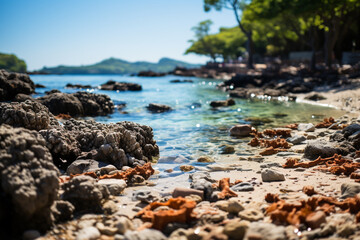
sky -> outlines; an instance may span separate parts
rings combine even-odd
[[[203,9],[203,0],[0,0],[0,53],[11,53],[26,61],[29,70],[36,70],[45,66],[50,67],[60,65],[81,65],[92,64],[110,57],[119,58],[130,61],[145,61],[156,62],[163,57],[168,57],[193,63],[203,63],[209,59],[194,54],[184,55],[185,50],[190,46],[189,40],[195,38],[191,28],[204,20],[210,19],[214,22],[211,31],[216,32],[221,27],[232,27],[236,25],[235,19],[232,12],[225,9],[220,12],[213,10],[207,13]]]

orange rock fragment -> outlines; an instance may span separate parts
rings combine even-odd
[[[271,203],[277,202],[281,200],[280,199],[278,194],[268,193],[267,193],[265,197],[266,202]]]
[[[134,168],[127,169],[126,171],[122,172],[118,172],[114,174],[110,175],[106,175],[108,174],[99,177],[99,179],[107,179],[111,178],[122,179],[126,181],[128,181],[135,175],[139,175],[147,179],[154,173],[154,169],[152,168],[151,163],[147,163],[142,166],[137,166]]]
[[[163,203],[161,202],[155,202],[151,203],[143,209],[136,215],[146,222],[151,222],[150,227],[159,230],[163,230],[166,225],[173,222],[184,223],[189,223],[194,217],[193,210],[196,206],[196,202],[192,200],[187,199],[180,197],[176,198],[172,198],[167,201]],[[166,206],[170,208],[169,210],[163,210],[153,211],[162,206]]]
[[[70,115],[61,113],[55,116],[56,119],[61,119],[68,120],[72,118]]]
[[[226,199],[232,197],[236,197],[238,196],[235,192],[230,189],[230,178],[224,178],[220,180],[218,185],[221,191],[218,195],[218,198],[221,199]]]
[[[266,129],[262,132],[264,136],[265,135],[266,135],[270,137],[280,136],[284,138],[292,137],[291,136],[291,130],[283,129],[275,129],[277,130],[270,129]]]
[[[260,155],[265,156],[271,155],[275,154],[279,152],[276,148],[275,150],[274,147],[271,147],[267,148],[263,151],[259,153]]]
[[[289,128],[293,130],[297,130],[298,126],[298,124],[296,123],[292,124],[289,124],[283,127],[288,128]]]
[[[306,195],[311,196],[317,193],[314,188],[313,186],[304,186],[302,190]]]
[[[60,182],[60,183],[64,183],[70,180],[75,177],[85,175],[85,176],[89,176],[93,178],[97,178],[97,176],[95,172],[84,172],[86,173],[76,174],[71,174],[70,176],[62,177],[59,178]]]
[[[255,137],[247,144],[253,147],[259,146],[260,144],[260,142],[258,138],[256,137]]]

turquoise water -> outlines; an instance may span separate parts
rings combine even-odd
[[[46,89],[36,89],[36,96],[43,95],[45,91],[55,89],[69,93],[79,90],[65,88],[66,83],[79,84],[89,84],[93,86],[97,86],[111,79],[116,81],[129,82],[134,82],[142,85],[143,90],[138,92],[127,92],[105,91],[97,89],[89,89],[85,91],[109,95],[116,105],[125,101],[127,105],[123,111],[127,113],[122,113],[118,111],[106,117],[94,117],[96,121],[105,123],[123,121],[132,121],[151,126],[160,149],[160,156],[176,156],[181,155],[193,160],[198,155],[210,154],[218,154],[219,144],[230,143],[236,146],[237,150],[241,151],[242,145],[246,143],[249,139],[237,139],[229,136],[228,131],[231,126],[241,123],[251,123],[249,118],[259,117],[257,128],[261,129],[272,127],[278,127],[289,123],[300,122],[316,122],[325,117],[334,116],[340,116],[341,112],[334,109],[300,103],[289,102],[255,101],[235,99],[237,105],[213,110],[209,105],[211,100],[222,100],[228,97],[226,93],[216,89],[216,85],[222,81],[196,78],[188,78],[173,76],[158,77],[154,78],[113,75],[35,75],[30,78],[36,83],[46,85]],[[158,103],[170,105],[175,110],[167,113],[151,114],[144,108],[150,103]],[[192,79],[195,83],[169,83],[174,79]]]

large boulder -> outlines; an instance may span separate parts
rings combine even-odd
[[[85,92],[79,92],[72,94],[77,98],[78,98],[82,105],[84,110],[84,115],[87,116],[97,116],[106,115],[112,113],[114,109],[114,105],[110,97],[104,94],[97,94]]]
[[[0,124],[6,124],[10,125],[14,127],[23,127],[31,130],[35,130],[48,129],[51,125],[55,126],[59,124],[53,116],[45,106],[37,102],[28,100],[20,103],[15,102],[9,103],[0,103]]]
[[[18,234],[27,229],[35,229],[43,231],[49,228],[53,222],[51,211],[51,206],[56,198],[59,187],[59,172],[53,163],[51,154],[45,146],[45,141],[41,135],[34,131],[22,128],[13,128],[8,125],[1,125],[0,128],[0,191],[0,217],[3,231],[14,231]]]
[[[122,82],[118,82],[111,80],[109,80],[109,81],[99,86],[101,90],[106,90],[123,91],[140,91],[142,90],[142,86],[138,84],[134,83]]]
[[[320,157],[324,158],[331,157],[336,153],[341,153],[341,150],[337,148],[335,144],[322,140],[313,140],[315,141],[310,141],[305,148],[304,153],[304,157],[310,159],[310,160],[314,160]]]
[[[0,101],[8,101],[13,99],[17,94],[21,93],[29,95],[35,92],[35,86],[33,82],[27,74],[15,73],[10,73],[4,70],[0,70]]]
[[[48,107],[51,112],[56,115],[61,114],[67,114],[73,116],[80,116],[84,115],[84,109],[82,104],[79,100],[78,98],[71,94],[61,93],[53,93],[46,95],[38,99],[41,103]]]

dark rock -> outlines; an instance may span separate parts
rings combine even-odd
[[[35,88],[46,88],[44,85],[40,84],[35,84]]]
[[[240,183],[239,183],[231,187],[232,190],[235,191],[241,192],[242,191],[254,191],[254,188],[252,184],[247,182],[242,182]]]
[[[81,159],[73,162],[69,165],[66,171],[67,175],[72,175],[70,174],[76,175],[74,174],[79,174],[87,172],[92,172],[99,170],[104,167],[110,167],[112,166],[111,170],[116,170],[116,167],[110,164],[98,161],[91,159],[87,159],[83,160]]]
[[[250,125],[236,125],[229,129],[229,131],[231,136],[246,137],[250,136],[250,134],[252,131],[252,126]]]
[[[102,116],[107,115],[112,113],[114,109],[114,105],[112,101],[109,96],[102,94],[97,94],[85,92],[78,92],[73,94],[76,98],[78,98],[81,103],[84,110],[84,115],[87,116]]]
[[[146,77],[161,77],[166,75],[166,73],[158,73],[151,71],[140,71],[137,76]]]
[[[306,140],[306,137],[304,136],[295,135],[295,136],[287,138],[286,141],[295,145],[300,144]]]
[[[7,224],[2,226],[3,231],[9,231],[14,230],[17,234],[21,234],[24,229],[34,229],[44,231],[48,229],[52,224],[53,220],[50,208],[56,198],[59,187],[59,171],[52,162],[51,154],[45,146],[45,140],[37,132],[22,128],[13,128],[7,125],[1,125],[0,128],[0,193],[0,218],[1,222]]]
[[[52,93],[42,97],[38,98],[39,101],[46,106],[47,106],[50,111],[51,112],[56,115],[63,113],[63,114],[67,114],[71,116],[80,116],[84,115],[84,109],[81,102],[80,102],[78,98],[71,94],[61,93],[55,92],[57,93]]]
[[[111,80],[109,80],[109,81],[101,85],[100,84],[100,89],[105,90],[125,91],[140,91],[142,90],[142,86],[138,84],[134,83],[122,82],[118,82]]]
[[[304,157],[313,160],[317,159],[319,156],[323,158],[331,157],[336,153],[341,153],[341,152],[333,143],[322,140],[316,140],[312,141],[309,141],[304,151]]]
[[[355,197],[359,192],[360,194],[360,184],[358,183],[343,183],[341,186],[341,198],[344,199],[348,198],[349,197]]]
[[[170,80],[170,83],[193,83],[193,80],[187,79],[182,80],[178,79],[174,79],[176,80]]]
[[[205,200],[209,200],[212,199],[213,191],[212,185],[213,179],[211,179],[209,174],[207,173],[198,172],[196,173],[190,174],[189,177],[192,181],[190,185],[191,188],[198,190],[203,191],[204,197]]]
[[[20,93],[19,94],[18,93],[12,101],[17,102],[25,102],[26,100],[35,101],[37,101],[30,95],[28,95]]]
[[[67,85],[66,83],[66,88],[82,89],[87,89],[94,88],[90,85],[74,84],[68,83]]]
[[[55,219],[55,222],[63,222],[69,220],[73,218],[73,213],[75,209],[75,208],[70,202],[61,200],[56,200],[58,201],[55,201],[51,208],[51,210]]]
[[[132,201],[140,201],[144,203],[150,203],[158,200],[158,196],[154,195],[152,191],[148,190],[137,190],[132,193]]]
[[[61,93],[61,91],[56,89],[51,89],[53,90],[47,91],[46,90],[45,94],[48,95],[55,93]]]
[[[28,100],[27,101],[19,103],[14,102],[10,103],[0,103],[0,124],[6,124],[10,125],[14,127],[22,127],[33,130],[37,130],[46,129],[50,127],[50,125],[59,125],[59,123],[55,120],[53,116],[45,106],[37,102]]]
[[[171,107],[163,104],[151,103],[145,108],[149,109],[147,110],[153,113],[159,113],[171,111],[172,109]]]
[[[218,107],[222,107],[235,105],[235,101],[234,100],[230,98],[231,99],[229,99],[222,101],[212,101],[210,104],[210,106],[214,108]]]
[[[325,100],[326,98],[323,96],[319,94],[312,94],[314,95],[310,95],[306,97],[305,98],[305,99],[315,101]]]
[[[5,101],[12,100],[16,95],[20,93],[29,95],[35,92],[35,86],[33,82],[27,74],[15,73],[12,72],[10,73],[4,70],[0,70],[0,101]]]

